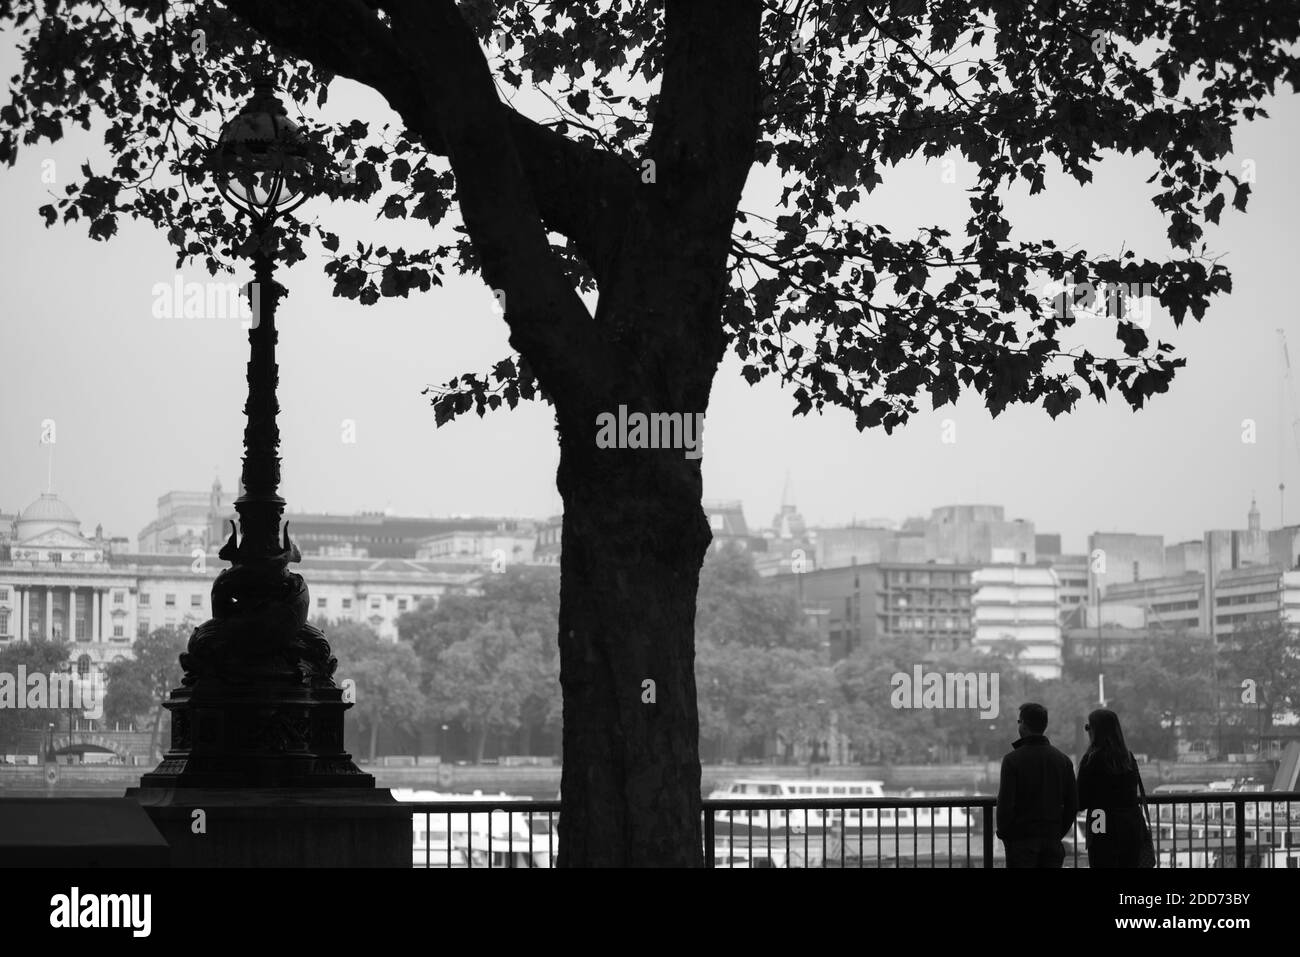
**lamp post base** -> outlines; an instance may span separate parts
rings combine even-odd
[[[159,766],[141,777],[141,788],[375,788],[374,776],[361,771],[343,748],[343,718],[346,705],[338,688],[308,688],[287,683],[281,686],[264,682],[249,686],[223,685],[208,680],[201,689],[177,688],[165,706],[172,712],[172,744]]]
[[[213,618],[196,628],[180,661],[184,674],[182,686],[174,690],[164,705],[172,714],[171,747],[156,770],[141,777],[141,788],[295,788],[374,789],[374,777],[359,770],[344,749],[344,711],[351,706],[331,678],[338,665],[321,630],[308,623],[309,593],[301,576],[288,571],[287,564],[302,557],[289,538],[287,524],[279,551],[267,557],[256,552],[271,545],[246,536],[242,547],[255,552],[251,557],[236,548],[235,533],[219,554],[235,564],[219,573],[212,589]]]

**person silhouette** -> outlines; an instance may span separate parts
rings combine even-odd
[[[1079,762],[1078,781],[1079,802],[1086,814],[1085,835],[1089,868],[1137,868],[1143,839],[1143,818],[1139,799],[1140,777],[1135,756],[1127,748],[1118,715],[1110,709],[1096,709],[1089,714],[1085,730],[1089,736],[1089,745]]]
[[[1007,868],[1061,868],[1065,853],[1062,840],[1074,825],[1078,801],[1073,763],[1069,757],[1051,745],[1045,734],[1048,723],[1047,709],[1037,702],[1020,706],[1017,725],[1020,736],[1002,762],[997,802],[996,834],[1004,843]]]

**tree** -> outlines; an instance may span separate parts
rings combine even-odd
[[[39,674],[45,676],[66,674],[69,651],[68,644],[37,640],[15,642],[0,650],[0,674],[9,675],[14,683],[12,693],[22,698],[22,707],[0,707],[0,741],[16,743],[21,732],[35,730],[45,731],[51,723],[57,724],[61,712],[55,708],[26,708],[29,688],[17,685],[20,673],[30,676]],[[16,697],[12,704],[19,703]]]
[[[845,716],[842,726],[859,754],[869,760],[888,764],[914,759],[934,743],[933,729],[937,720],[936,711],[895,709],[891,701],[892,677],[900,672],[910,677],[916,664],[926,662],[927,652],[921,642],[909,637],[897,637],[859,648],[835,664],[835,676]]]
[[[384,641],[368,625],[346,620],[331,623],[321,619],[315,624],[330,635],[332,649],[341,662],[337,677],[339,681],[352,681],[350,689],[354,696],[350,713],[368,734],[368,761],[375,761],[379,731],[386,725],[410,725],[423,715],[426,703],[421,687],[421,662],[411,647],[401,642]]]
[[[1133,751],[1171,759],[1176,758],[1179,735],[1197,736],[1203,732],[1216,707],[1215,690],[1216,653],[1212,641],[1206,636],[1180,630],[1175,632],[1154,631],[1143,641],[1125,653],[1112,673],[1107,676],[1108,706],[1120,715],[1127,743]],[[1094,688],[1092,706],[1096,708]]]
[[[170,625],[158,628],[135,640],[132,646],[134,658],[110,664],[105,670],[106,686],[105,716],[110,720],[132,721],[148,715],[151,731],[149,754],[157,754],[165,712],[163,704],[172,689],[180,686],[182,675],[178,657],[186,648],[189,637],[185,630],[177,626]]]
[[[1225,692],[1232,695],[1226,702],[1257,709],[1260,734],[1270,730],[1276,718],[1287,712],[1300,712],[1300,629],[1284,621],[1248,621],[1235,629],[1224,651]]]
[[[797,740],[814,740],[825,735],[828,710],[808,707],[812,702],[830,700],[833,690],[832,674],[814,630],[808,627],[797,601],[792,596],[774,593],[762,584],[751,555],[732,544],[709,554],[702,567],[696,614],[696,679],[700,692],[700,737],[716,742],[720,753],[735,760],[746,747],[761,746],[781,735],[788,748]]]
[[[439,719],[462,721],[473,735],[475,762],[481,761],[488,732],[512,732],[522,725],[527,701],[536,697],[538,684],[548,677],[540,636],[535,632],[522,637],[502,621],[478,624],[467,637],[450,645],[438,657],[430,687],[430,697]]]
[[[558,581],[552,570],[516,566],[480,579],[473,594],[445,595],[437,605],[426,603],[398,619],[401,640],[410,644],[422,661],[429,715],[436,721],[461,721],[471,733],[476,760],[482,760],[488,733],[507,733],[525,726],[555,728],[561,724],[558,651],[549,638],[556,633],[559,611]]]
[[[1250,184],[1223,165],[1237,123],[1264,114],[1257,104],[1282,82],[1299,86],[1297,0],[1215,4],[1197,0],[985,0],[902,5],[876,0],[493,4],[478,0],[204,0],[178,7],[161,0],[124,0],[125,16],[105,16],[98,3],[7,0],[0,9],[24,55],[11,102],[0,108],[0,162],[75,125],[100,128],[112,157],[38,211],[48,221],[83,221],[94,239],[110,239],[121,215],[139,216],[165,230],[179,257],[219,269],[253,247],[244,220],[227,218],[207,177],[211,129],[268,69],[296,106],[323,103],[336,76],[370,86],[389,102],[401,128],[374,130],[360,119],[332,128],[304,123],[321,194],[374,203],[383,217],[454,223],[460,232],[417,251],[359,240],[354,248],[321,224],[282,227],[270,239],[291,262],[319,241],[336,294],[369,303],[434,287],[448,264],[480,274],[500,302],[515,354],[453,380],[433,398],[436,423],[541,397],[554,406],[560,449],[557,485],[564,502],[560,631],[564,748],[562,865],[700,865],[701,815],[693,641],[696,587],[710,532],[700,504],[700,459],[631,431],[625,448],[599,448],[598,421],[624,407],[640,414],[704,415],[716,369],[729,348],[752,383],[774,373],[791,387],[795,413],[843,407],[861,428],[902,426],[926,395],[936,408],[974,390],[995,416],[1013,403],[1040,404],[1052,417],[1072,409],[1085,393],[1138,406],[1167,389],[1182,361],[1114,306],[1116,355],[1097,355],[1076,342],[1075,296],[1047,309],[1033,291],[1042,284],[1144,284],[1177,323],[1202,318],[1212,296],[1231,289],[1227,270],[1205,258],[1202,224],[1247,204]],[[1061,173],[1085,184],[1105,153],[1146,154],[1175,257],[1166,262],[1012,238],[1002,194],[1022,182],[1035,194]],[[961,155],[978,170],[963,237],[935,225],[901,237],[871,222],[868,196],[898,162]],[[741,192],[755,164],[782,176],[779,209],[740,209]],[[660,688],[652,707],[639,694],[647,677]],[[599,292],[592,312],[579,293]]]

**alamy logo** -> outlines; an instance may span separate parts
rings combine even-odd
[[[896,709],[980,709],[980,717],[984,719],[996,718],[999,712],[999,675],[995,673],[953,673],[923,672],[922,665],[915,665],[912,676],[902,671],[891,676],[891,706]]]
[[[151,895],[147,893],[139,894],[81,894],[75,885],[68,894],[56,894],[51,899],[50,926],[54,928],[130,928],[134,937],[149,937],[151,929]]]
[[[153,300],[152,313],[155,318],[218,319],[240,319],[245,328],[257,328],[260,320],[260,298],[259,283],[253,282],[246,287],[236,282],[184,282],[184,277],[177,273],[172,283],[157,283],[152,288]]]
[[[1048,283],[1044,290],[1043,300],[1050,305],[1054,318],[1064,319],[1076,313],[1087,315],[1123,320],[1144,330],[1149,329],[1153,319],[1152,303],[1157,298],[1151,283],[1118,283],[1108,282],[1097,285],[1089,281],[1070,284],[1057,282]]]
[[[102,717],[105,692],[105,681],[102,672],[93,671],[84,676],[74,676],[64,673],[27,673],[26,665],[20,665],[16,673],[0,672],[0,709],[46,709],[82,711],[87,718],[96,719]]]
[[[661,449],[680,448],[685,450],[686,459],[699,459],[702,454],[702,435],[704,424],[704,413],[628,413],[626,405],[619,405],[617,417],[611,412],[600,413],[596,420],[597,429],[596,444],[599,449]]]

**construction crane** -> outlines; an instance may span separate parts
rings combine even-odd
[[[1279,426],[1283,425],[1287,416],[1288,392],[1290,397],[1290,405],[1294,413],[1291,423],[1292,427],[1293,443],[1298,459],[1300,459],[1300,395],[1297,391],[1290,360],[1285,331],[1278,327],[1277,332],[1279,337],[1281,358],[1283,363],[1280,402]],[[1279,434],[1279,491],[1281,511],[1280,525],[1285,528],[1285,444],[1283,436]]]

